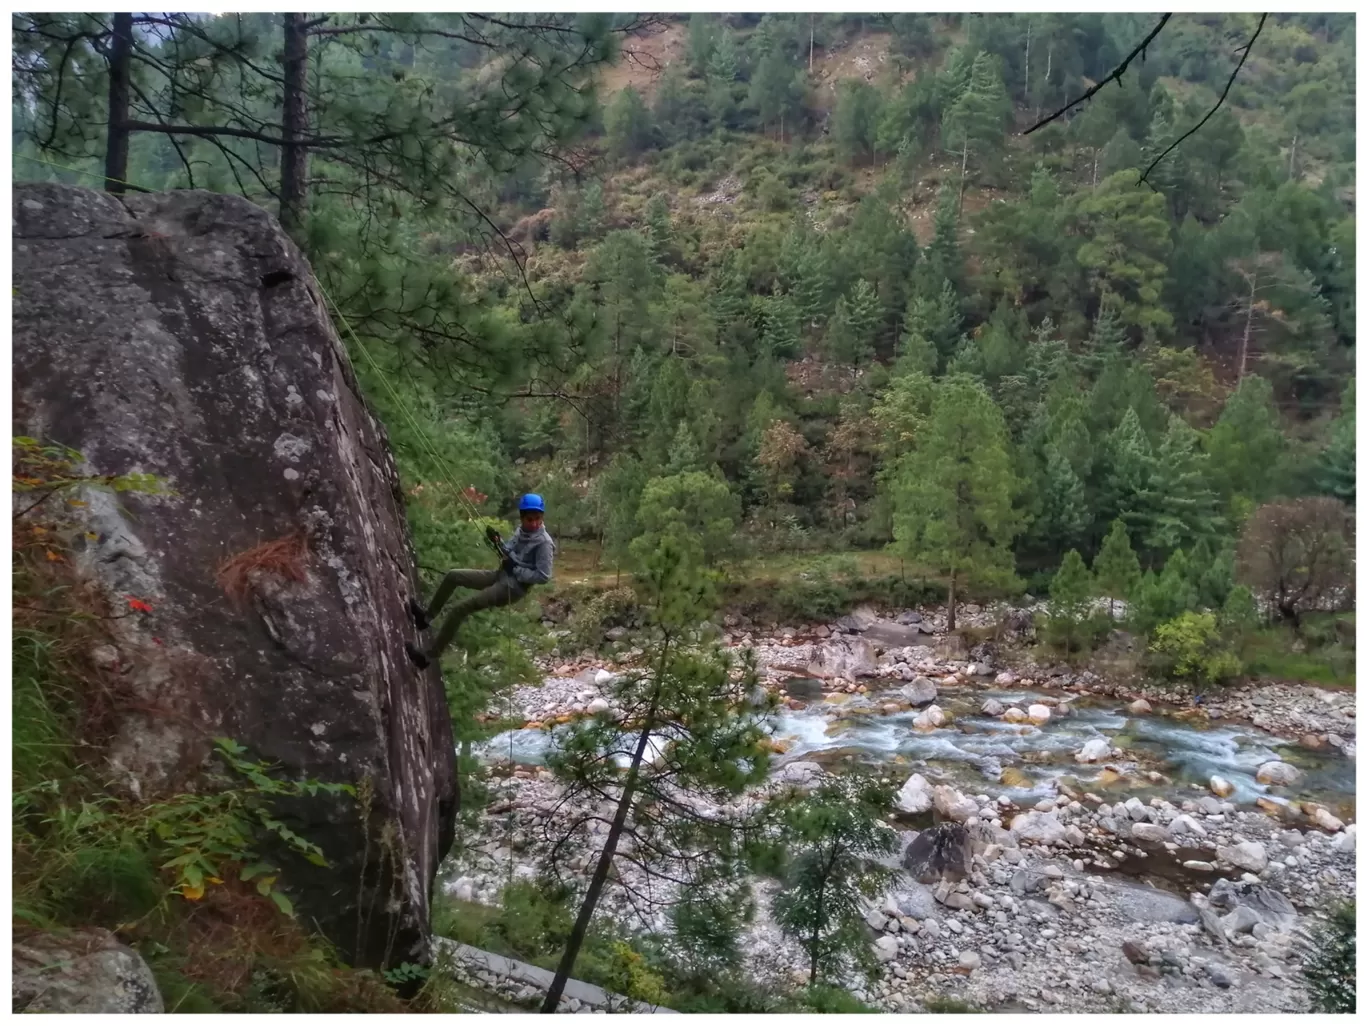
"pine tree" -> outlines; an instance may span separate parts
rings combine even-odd
[[[898,354],[894,372],[899,376],[910,374],[934,375],[938,369],[940,361],[940,354],[930,338],[914,330],[910,332],[904,332],[899,340]]]
[[[1125,353],[1125,332],[1117,311],[1117,303],[1110,293],[1103,296],[1092,331],[1083,345],[1079,360],[1081,368],[1090,376],[1096,378],[1105,367],[1126,368],[1128,363]]]
[[[904,334],[919,336],[928,340],[935,349],[938,366],[947,362],[953,355],[961,337],[961,317],[958,299],[949,281],[942,279],[936,290],[930,294],[919,292],[913,295],[908,303],[904,321]]]
[[[1093,568],[1099,593],[1109,599],[1111,616],[1115,617],[1115,599],[1120,598],[1129,602],[1136,592],[1141,580],[1141,570],[1138,558],[1132,548],[1125,523],[1119,519],[1112,521],[1111,527],[1094,562]]]
[[[1094,581],[1077,549],[1070,549],[1051,582],[1048,612],[1050,633],[1055,641],[1063,644],[1065,651],[1071,653],[1081,648],[1085,637],[1084,627],[1090,616],[1090,609],[1094,588]]]
[[[636,584],[650,620],[642,671],[619,675],[608,687],[612,705],[632,711],[629,728],[606,715],[586,717],[572,724],[547,761],[561,786],[559,799],[570,813],[547,821],[554,838],[553,852],[560,852],[609,793],[614,812],[587,889],[541,1011],[556,1011],[622,844],[630,842],[632,864],[652,882],[669,878],[679,864],[687,862],[691,881],[725,883],[742,877],[754,833],[761,825],[755,816],[701,817],[695,812],[700,805],[725,806],[763,782],[769,770],[765,721],[770,705],[753,706],[747,699],[758,683],[753,662],[736,667],[726,655],[704,645],[697,626],[712,609],[710,584],[693,564],[681,536],[663,536],[643,555]],[[605,759],[604,752],[622,752],[624,728],[628,730],[628,753]],[[733,908],[745,903],[744,885],[734,893]],[[642,506],[649,504],[649,485]]]
[[[700,77],[706,76],[717,41],[716,15],[697,12],[690,16],[688,31],[688,59],[693,72]]]
[[[1107,438],[1103,488],[1104,508],[1109,517],[1119,517],[1131,525],[1146,514],[1145,497],[1152,494],[1151,484],[1155,470],[1155,456],[1134,409],[1130,408],[1126,412],[1116,430]]]
[[[827,980],[843,979],[851,964],[867,962],[868,946],[862,904],[880,894],[890,874],[881,862],[896,849],[896,834],[882,821],[891,805],[891,794],[887,786],[856,776],[834,777],[813,793],[793,801],[780,811],[781,846],[786,855],[785,888],[773,901],[774,916],[783,933],[795,939],[808,956],[808,986]]]
[[[739,58],[734,38],[730,30],[724,28],[718,36],[707,63],[707,79],[709,108],[718,125],[726,126],[735,110],[735,101],[732,90],[739,73]]]
[[[828,329],[827,347],[832,359],[859,365],[867,362],[873,355],[876,329],[880,320],[880,303],[873,288],[866,280],[859,279],[849,291],[837,301],[836,309]]]
[[[771,297],[764,297],[763,316],[764,324],[761,335],[760,343],[766,354],[775,359],[787,359],[795,357],[801,349],[801,328],[798,307],[790,297],[781,292]]]
[[[831,136],[839,158],[853,165],[873,158],[882,101],[880,92],[863,79],[845,79],[838,86],[836,106],[831,116]]]
[[[702,469],[702,456],[692,430],[686,420],[680,419],[670,450],[665,472],[669,476]]]
[[[662,195],[656,193],[647,204],[646,219],[647,233],[653,258],[658,263],[665,263],[673,243],[673,228],[668,203]]]
[[[916,269],[914,291],[923,296],[933,296],[942,289],[943,283],[949,283],[953,295],[959,289],[964,277],[963,259],[959,243],[959,213],[955,192],[946,185],[940,189],[933,225],[933,238],[926,251],[925,258]]]
[[[925,565],[949,576],[949,628],[954,630],[957,590],[962,583],[1002,584],[1015,579],[1011,542],[1021,529],[1021,517],[1011,504],[1019,486],[1010,464],[1006,432],[1001,412],[981,383],[961,376],[944,379],[935,394],[930,422],[913,451],[900,459],[892,475],[893,526],[897,548],[908,561]]]
[[[1159,625],[1174,619],[1184,613],[1197,610],[1198,596],[1190,581],[1189,562],[1181,549],[1173,553],[1164,565],[1162,573],[1157,576],[1151,571],[1146,572],[1131,604],[1128,621],[1131,628],[1144,635],[1150,635]]]
[[[1157,451],[1148,487],[1140,494],[1140,509],[1133,511],[1134,521],[1141,525],[1143,544],[1152,551],[1165,552],[1194,544],[1198,539],[1214,535],[1221,523],[1216,495],[1211,486],[1207,455],[1201,452],[1197,432],[1178,416],[1174,415]]]
[[[997,59],[990,54],[980,53],[974,58],[968,87],[945,112],[942,128],[945,149],[960,156],[960,176],[957,209],[962,211],[964,190],[971,156],[976,167],[981,170],[994,164],[1000,153],[1011,108],[1002,81]]]
[[[607,143],[611,153],[620,158],[634,157],[649,148],[653,144],[654,127],[651,114],[640,94],[635,88],[629,85],[615,96],[604,113],[604,124]]]
[[[806,247],[797,267],[797,271],[790,294],[805,328],[819,327],[830,310],[831,278],[830,264],[825,245],[815,239]]]
[[[1341,412],[1332,423],[1329,432],[1330,440],[1318,459],[1318,484],[1322,493],[1337,498],[1351,506],[1355,505],[1356,467],[1355,438],[1355,382],[1350,379],[1342,398]]]
[[[1270,384],[1258,375],[1248,375],[1227,399],[1219,419],[1207,434],[1205,448],[1209,456],[1211,474],[1222,497],[1228,499],[1238,494],[1258,503],[1270,498],[1278,486],[1273,472],[1285,446],[1285,440],[1280,427]]]
[[[1083,483],[1063,454],[1054,445],[1046,445],[1043,479],[1040,484],[1038,513],[1032,528],[1033,533],[1049,550],[1057,552],[1082,538],[1092,520]]]

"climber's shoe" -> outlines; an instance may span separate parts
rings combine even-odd
[[[417,600],[410,598],[408,601],[408,609],[415,624],[419,630],[426,630],[430,625],[430,621],[426,610]]]
[[[422,651],[410,642],[405,642],[405,649],[411,661],[420,669],[426,669],[429,665],[429,659]]]

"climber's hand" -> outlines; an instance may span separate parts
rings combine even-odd
[[[492,526],[488,526],[485,533],[488,541],[497,548],[500,548],[502,543],[500,534]]]

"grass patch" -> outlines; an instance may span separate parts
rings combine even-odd
[[[1354,689],[1355,685],[1354,614],[1314,614],[1305,618],[1300,633],[1287,625],[1279,625],[1258,630],[1246,639],[1242,653],[1247,672],[1251,678],[1281,681],[1304,682],[1328,688]]]

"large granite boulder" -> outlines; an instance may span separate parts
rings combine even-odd
[[[405,656],[404,641],[414,636],[404,603],[415,591],[414,561],[398,478],[384,433],[361,398],[348,360],[306,261],[270,215],[243,199],[196,191],[123,196],[58,185],[16,185],[13,194],[13,432],[79,449],[91,474],[154,474],[172,490],[166,496],[88,491],[71,527],[76,569],[112,611],[113,658],[129,695],[106,753],[110,785],[148,796],[175,789],[202,768],[215,736],[230,736],[286,775],[354,784],[359,795],[290,800],[278,814],[296,833],[321,846],[331,866],[321,869],[287,850],[266,849],[303,921],[322,930],[354,965],[420,961],[428,955],[430,890],[439,862],[452,840],[458,802],[451,729],[438,671],[417,672]]]
[[[166,1011],[152,972],[137,952],[119,942],[109,931],[97,927],[67,932],[23,931],[15,935],[12,947],[12,1012],[17,1013],[114,1014],[159,1014]]]

